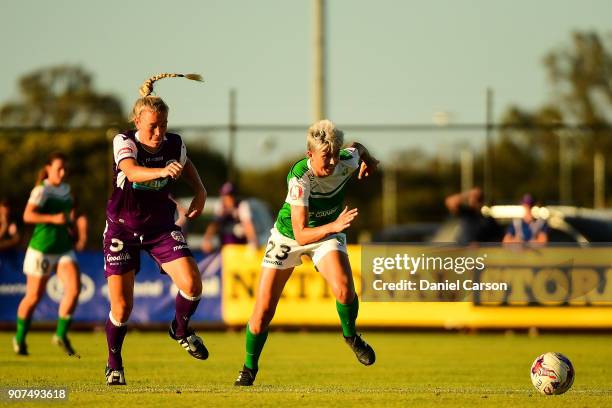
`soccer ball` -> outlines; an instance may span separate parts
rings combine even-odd
[[[565,393],[573,384],[575,376],[575,372],[571,362],[567,357],[560,353],[552,352],[548,352],[537,357],[531,367],[531,380],[536,389],[541,393],[547,395],[556,395]]]

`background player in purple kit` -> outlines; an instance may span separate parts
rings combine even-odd
[[[206,200],[206,191],[195,167],[186,156],[186,149],[179,134],[166,133],[169,108],[160,97],[150,95],[155,81],[170,77],[183,77],[194,80],[202,80],[198,74],[161,74],[147,79],[140,90],[141,96],[133,106],[132,117],[136,129],[116,135],[113,142],[114,156],[114,189],[107,205],[107,224],[104,236],[105,274],[107,278],[111,309],[106,325],[106,331],[109,354],[105,375],[108,385],[125,385],[121,348],[127,331],[127,323],[132,308],[135,275],[140,269],[140,249],[147,251],[160,266],[162,273],[168,274],[179,290],[176,299],[176,313],[169,330],[170,336],[195,358],[205,360],[208,356],[208,352],[201,339],[188,327],[189,319],[196,310],[201,296],[202,284],[199,271],[180,229],[176,224],[176,203],[169,197],[171,184],[182,175],[194,190],[195,195],[186,213],[187,218],[195,218],[201,214]]]

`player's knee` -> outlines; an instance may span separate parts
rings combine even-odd
[[[132,310],[132,304],[126,301],[116,301],[111,307],[111,312],[114,319],[121,323],[125,323],[128,320]]]
[[[193,278],[195,279],[191,279],[187,286],[186,290],[184,291],[188,296],[193,297],[197,297],[201,295],[202,291],[202,283],[201,279]]]
[[[344,287],[336,287],[334,290],[334,294],[338,302],[342,303],[343,304],[348,304],[354,299],[355,293],[353,289],[348,287],[342,286]]]
[[[81,286],[80,284],[76,284],[74,285],[69,285],[65,287],[64,291],[64,295],[69,298],[78,298],[79,295],[81,291]]]
[[[23,302],[27,305],[31,307],[35,307],[40,301],[42,299],[43,293],[33,292],[31,293],[27,293],[23,300]]]
[[[250,328],[252,333],[257,334],[266,330],[268,327],[274,316],[275,310],[274,308],[266,308],[254,313],[250,321]]]
[[[269,325],[269,320],[267,323],[261,318],[257,318],[254,316],[249,322],[249,329],[251,333],[256,335],[266,331]]]

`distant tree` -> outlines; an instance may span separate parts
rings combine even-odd
[[[575,32],[573,36],[573,46],[553,50],[546,55],[544,62],[553,85],[556,105],[562,110],[564,119],[588,125],[608,124],[612,118],[612,48],[604,43],[598,34],[594,32]]]
[[[571,160],[573,195],[572,202],[581,205],[592,206],[593,188],[593,156],[596,151],[604,153],[608,158],[612,156],[612,47],[606,46],[598,34],[593,32],[578,32],[573,34],[572,45],[551,50],[544,58],[544,64],[551,83],[554,98],[544,106],[531,110],[517,106],[510,106],[502,117],[502,124],[522,127],[526,129],[506,129],[501,131],[494,150],[494,177],[496,181],[494,197],[501,200],[517,199],[523,192],[530,191],[546,201],[555,202],[559,199],[560,137],[565,137],[572,154],[562,160]],[[588,129],[553,129],[558,124],[583,125]],[[608,183],[607,192],[612,188],[611,177],[607,176]]]
[[[112,95],[98,93],[93,87],[92,75],[79,66],[55,66],[38,70],[24,75],[19,81],[19,100],[7,102],[0,107],[0,125],[7,126],[68,127],[120,125],[125,123],[125,119],[120,101]]]

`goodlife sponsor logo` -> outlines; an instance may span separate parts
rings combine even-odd
[[[109,263],[126,261],[132,259],[132,258],[129,253],[125,253],[119,254],[115,256],[108,254],[105,260]]]

